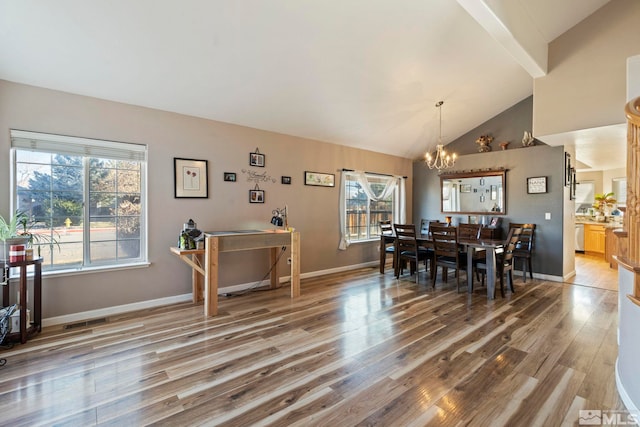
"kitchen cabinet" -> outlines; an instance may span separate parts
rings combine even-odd
[[[605,251],[606,244],[606,240],[605,225],[585,224],[584,229],[584,248],[585,252],[590,253],[600,254],[604,255]]]

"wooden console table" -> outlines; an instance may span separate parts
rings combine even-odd
[[[15,341],[19,339],[22,344],[26,343],[28,337],[41,331],[42,317],[41,313],[42,303],[41,296],[42,258],[38,258],[30,260],[14,262],[9,262],[1,261],[3,280],[6,271],[6,267],[19,269],[20,309],[20,332],[13,332],[7,335],[6,341]],[[27,267],[32,265],[34,266],[33,285],[33,302],[32,321],[30,325],[26,325],[27,308]],[[9,306],[9,281],[3,287],[3,306]]]
[[[170,248],[171,252],[193,268],[192,275],[193,299],[194,303],[204,299],[204,312],[206,317],[218,315],[218,294],[219,252],[226,252],[260,249],[270,248],[270,256],[273,267],[270,275],[270,288],[276,288],[279,280],[277,260],[279,248],[289,246],[291,250],[291,299],[300,296],[300,269],[299,265],[300,237],[299,232],[291,232],[276,230],[271,231],[249,230],[239,231],[219,231],[205,232],[205,249],[193,250],[184,250],[174,247]]]

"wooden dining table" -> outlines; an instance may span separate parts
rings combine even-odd
[[[467,257],[467,264],[466,268],[467,280],[467,293],[473,293],[473,255],[476,251],[480,251],[484,250],[487,273],[487,298],[490,300],[494,299],[496,282],[496,250],[504,247],[504,241],[495,239],[480,239],[476,240],[466,239],[458,239],[458,245],[465,250]],[[380,235],[380,272],[384,273],[384,264],[386,261],[385,246],[390,243],[394,243],[396,238],[395,235],[390,234]],[[416,237],[419,245],[428,248],[433,246],[433,242],[430,235],[417,234]]]

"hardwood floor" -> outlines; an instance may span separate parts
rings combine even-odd
[[[73,329],[49,328],[26,344],[0,352],[9,361],[0,370],[0,424],[16,426],[55,425],[97,425],[352,426],[391,426],[460,425],[489,426],[576,425],[580,409],[624,410],[615,388],[614,367],[616,357],[617,291],[537,280],[515,281],[516,293],[488,302],[485,289],[478,287],[472,295],[455,292],[455,278],[432,289],[423,270],[418,286],[408,274],[396,281],[390,269],[382,276],[375,267],[302,281],[302,297],[291,301],[287,288],[221,299],[219,317],[204,319],[202,306],[184,304],[112,317],[105,323]]]
[[[613,269],[609,267],[609,263],[605,261],[604,257],[595,255],[576,253],[575,263],[576,269],[576,275],[567,282],[580,285],[595,287],[617,291],[618,289],[618,274],[617,267]]]

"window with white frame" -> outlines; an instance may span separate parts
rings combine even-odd
[[[43,270],[80,270],[97,267],[117,267],[147,262],[146,217],[146,146],[142,145],[12,130],[11,134],[12,154],[12,191],[14,209],[27,215],[31,233],[42,236],[33,240],[34,252],[43,257]]]
[[[401,200],[401,186],[397,184],[404,178],[353,171],[343,171],[343,191],[341,212],[342,218],[342,232],[343,236],[341,248],[345,248],[350,243],[361,241],[366,241],[379,238],[380,233],[379,222],[386,221],[399,222],[399,204]]]

